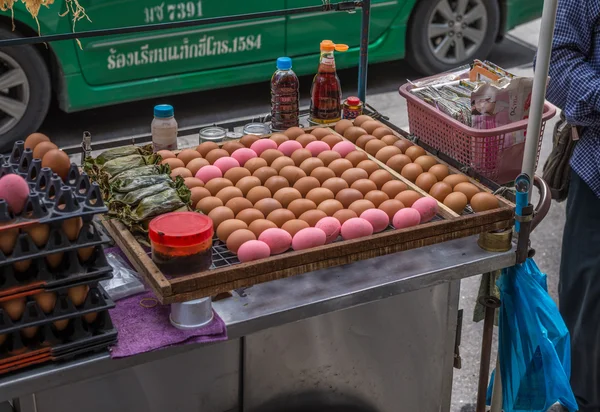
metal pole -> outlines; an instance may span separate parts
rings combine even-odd
[[[371,5],[371,0],[363,0],[362,5],[361,37],[360,44],[359,75],[358,73],[358,96],[361,101],[366,104],[367,75],[368,63],[369,32]]]
[[[551,55],[552,41],[556,17],[557,4],[558,0],[545,0],[544,2],[540,33],[538,43],[537,59],[533,85],[531,106],[527,130],[525,148],[522,167],[522,173],[525,173],[532,181],[534,176],[538,145],[541,128],[542,116],[545,100],[546,88]]]
[[[496,310],[500,305],[500,301],[497,298],[490,296],[480,298],[479,302],[485,306],[485,312],[481,350],[479,378],[477,398],[476,408],[476,412],[486,412],[486,402],[487,390],[489,379],[489,373],[492,347],[493,339],[494,321]]]

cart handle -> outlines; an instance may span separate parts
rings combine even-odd
[[[538,203],[534,211],[534,215],[531,223],[531,227],[530,231],[533,231],[546,216],[548,214],[551,204],[550,188],[546,181],[538,176],[534,176],[534,186],[539,190],[540,198]]]

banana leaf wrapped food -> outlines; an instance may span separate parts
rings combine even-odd
[[[115,191],[109,202],[111,210],[120,208],[124,205],[135,206],[139,204],[143,199],[162,192],[168,189],[177,189],[180,197],[187,198],[192,195],[185,192],[181,186],[185,187],[185,180],[178,175],[176,182],[170,179],[162,180],[155,184],[149,185],[145,184],[140,186],[138,189],[120,193]],[[160,175],[158,176],[148,176],[148,178],[161,177],[167,175]]]
[[[125,171],[142,166],[151,165],[155,164],[161,158],[156,155],[143,156],[138,154],[130,155],[116,158],[108,161],[100,167],[100,173],[110,176],[109,178],[116,176]]]
[[[98,175],[103,165],[112,160],[126,156],[137,155],[147,156],[152,154],[152,145],[138,146],[130,145],[126,146],[118,147],[106,150],[95,158],[87,157],[84,162],[84,169],[89,175],[94,176]]]
[[[124,171],[119,174],[108,179],[108,182],[111,183],[117,180],[124,180],[133,178],[153,175],[168,174],[170,173],[170,167],[167,165],[163,165],[151,164]]]
[[[133,207],[126,205],[119,209],[119,219],[129,225],[137,224],[158,215],[174,211],[181,208],[187,208],[191,194],[188,188],[184,185],[179,188],[169,188],[163,191],[150,196],[146,197],[139,202],[137,206]]]
[[[150,186],[156,185],[165,182],[172,182],[172,179],[166,174],[159,174],[155,175],[152,175],[133,177],[122,179],[118,179],[110,183],[110,189],[114,197],[118,194],[125,194]]]

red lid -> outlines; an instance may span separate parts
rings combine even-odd
[[[157,217],[152,220],[149,225],[149,237],[153,242],[168,246],[181,246],[183,247],[201,243],[213,237],[213,226],[212,219],[199,213],[193,212],[171,212]]]
[[[350,96],[347,98],[347,102],[349,105],[356,106],[360,105],[361,102],[359,98],[355,96]]]

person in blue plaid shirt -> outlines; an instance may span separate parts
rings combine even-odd
[[[571,161],[572,170],[562,248],[559,291],[559,308],[571,335],[572,357],[571,385],[582,412],[600,412],[600,0],[559,0],[550,67],[550,77],[547,98],[562,110],[570,124],[580,126],[579,140],[575,148]]]

